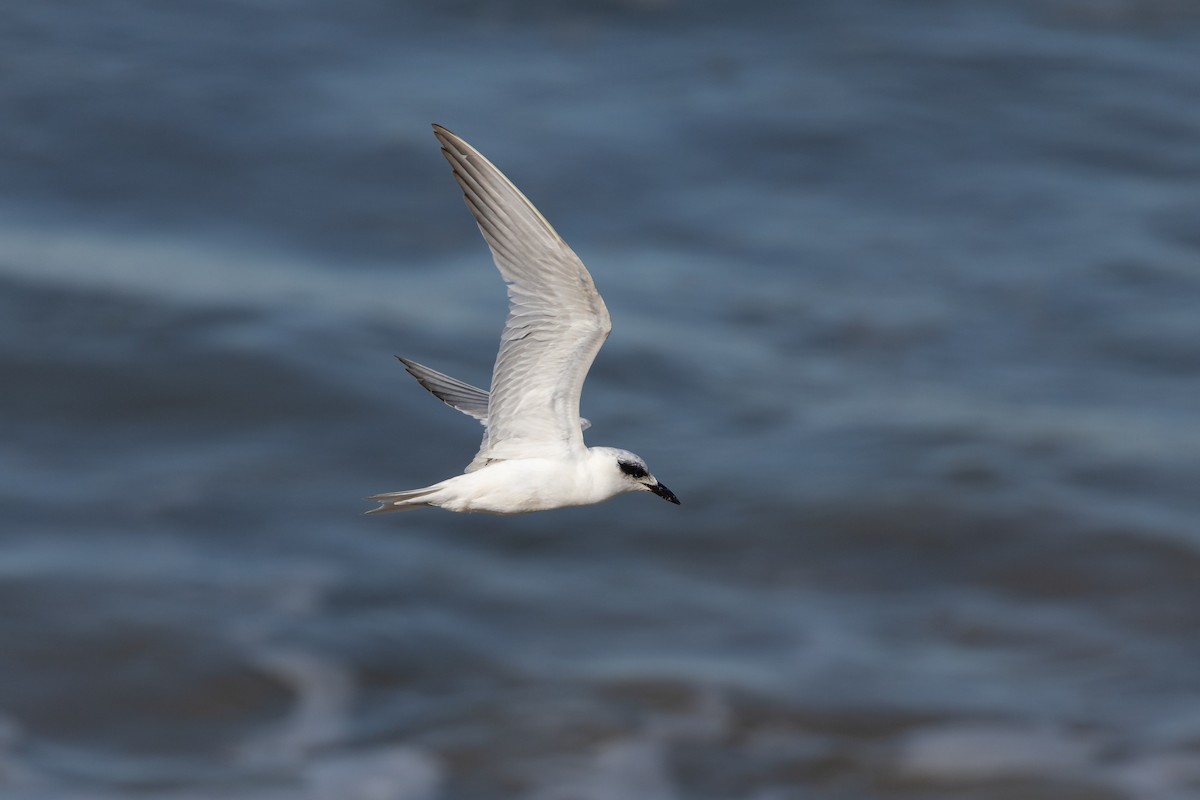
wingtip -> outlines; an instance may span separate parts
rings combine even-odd
[[[407,373],[420,380],[419,376],[417,374],[416,370],[420,368],[421,365],[404,357],[399,355],[395,355],[395,358],[402,363]]]
[[[465,193],[470,194],[470,186],[464,182],[464,178],[460,171],[463,161],[469,158],[474,157],[486,162],[485,158],[468,143],[456,134],[441,125],[433,124],[433,132],[439,143],[442,155],[449,162],[453,169],[455,178]]]
[[[459,137],[447,128],[437,123],[432,124],[433,133],[445,149],[449,142],[459,140]]]

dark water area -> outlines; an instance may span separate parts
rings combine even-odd
[[[1200,793],[1200,11],[1173,0],[913,2],[266,3],[238,0],[180,6],[132,0],[116,3],[8,3],[0,11],[0,799],[9,800],[491,800],[784,800],[802,798],[1184,800]],[[423,486],[461,471],[478,447],[479,426],[433,401],[391,358],[397,352],[486,386],[504,314],[503,288],[429,130],[437,121],[479,147],[527,193],[590,267],[615,322],[583,395],[589,443],[633,448],[684,501],[680,508],[640,494],[589,507],[509,519],[420,511],[365,519],[366,494]]]

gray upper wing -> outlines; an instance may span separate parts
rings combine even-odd
[[[486,426],[488,419],[489,392],[483,390],[400,356],[396,356],[405,366],[407,372],[411,375],[425,388],[446,404],[474,418]]]
[[[407,372],[411,375],[425,388],[449,406],[477,420],[486,427],[489,398],[488,392],[401,356],[396,356],[405,366]],[[581,430],[587,430],[592,424],[586,419],[580,418]]]
[[[487,416],[487,435],[473,465],[492,459],[536,457],[561,457],[584,449],[578,402],[587,372],[611,329],[610,316],[585,266],[536,209],[506,177],[471,146],[447,130],[435,125],[434,131],[508,288],[509,311],[494,369]]]

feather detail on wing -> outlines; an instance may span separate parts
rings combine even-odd
[[[584,449],[578,403],[587,372],[611,329],[610,317],[587,269],[539,212],[505,176],[471,146],[447,130],[435,125],[434,131],[501,274],[508,285],[509,311],[494,369],[487,418],[487,436],[473,464],[487,460],[564,455]]]
[[[396,356],[405,366],[407,372],[411,375],[425,388],[447,405],[477,420],[487,427],[488,415],[489,392],[439,372],[421,364],[401,356]],[[580,418],[581,430],[586,430],[592,425],[588,420]]]
[[[405,366],[407,372],[411,375],[425,388],[446,404],[477,420],[482,424],[487,425],[489,396],[488,392],[400,356],[396,356]]]

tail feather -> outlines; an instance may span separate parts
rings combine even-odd
[[[420,489],[384,493],[371,496],[366,499],[380,503],[379,507],[363,512],[367,515],[409,510],[430,505],[428,499],[439,487],[434,486]]]

